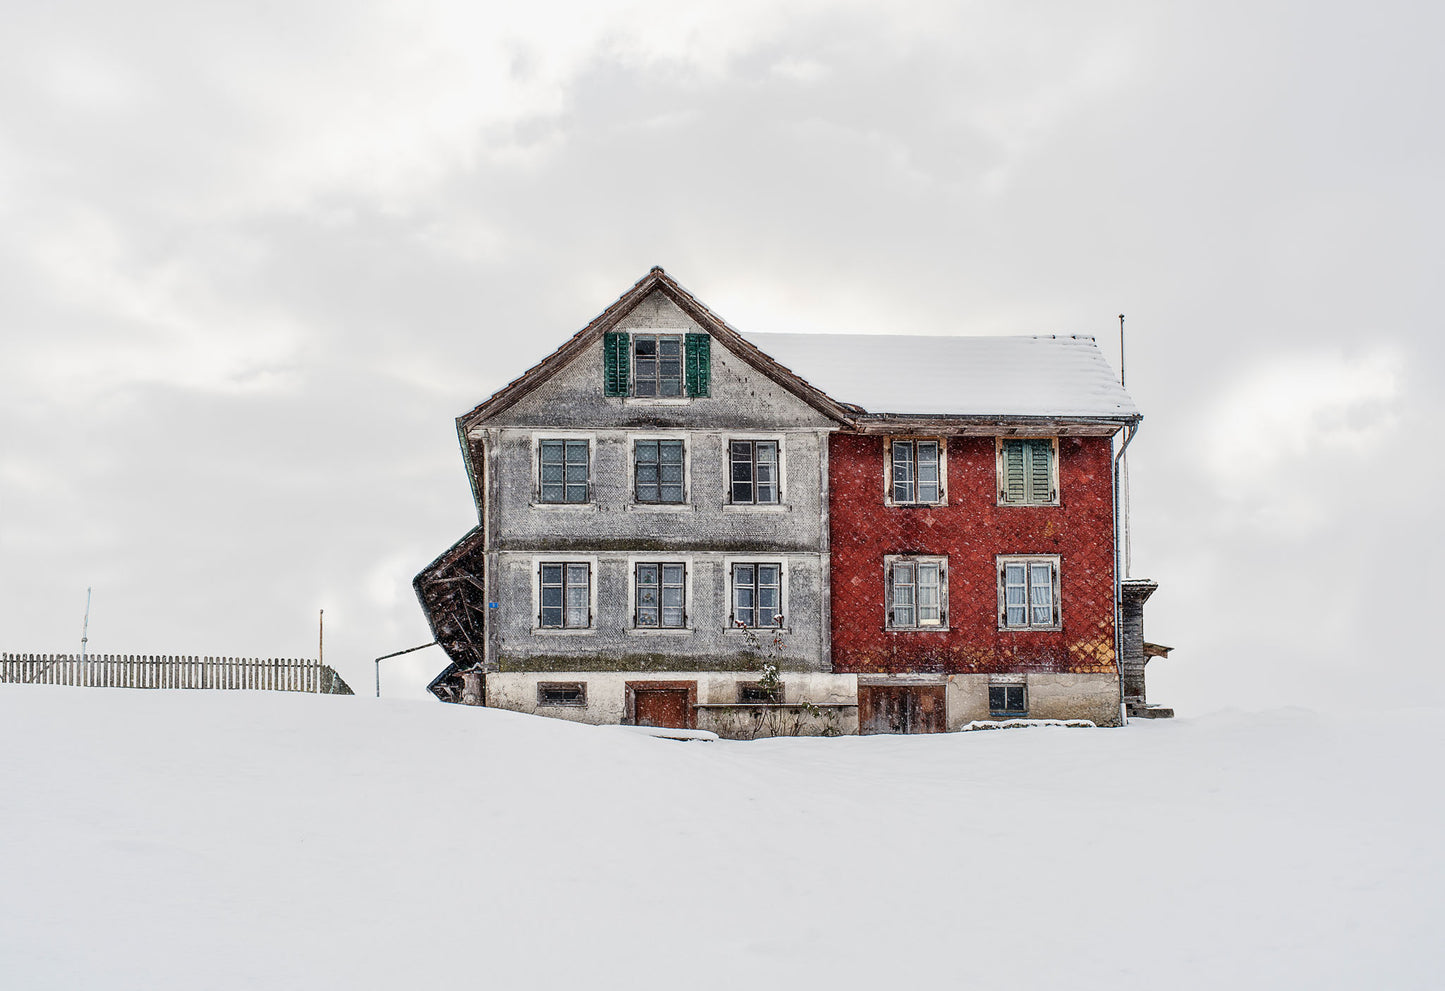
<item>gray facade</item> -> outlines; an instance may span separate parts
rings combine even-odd
[[[464,425],[468,447],[482,458],[481,522],[485,536],[487,615],[485,670],[493,672],[746,670],[756,668],[758,640],[734,626],[732,576],[736,565],[765,564],[780,567],[784,634],[777,660],[781,669],[828,671],[828,616],[827,437],[837,424],[712,339],[709,396],[655,400],[605,395],[603,342],[599,335],[505,410]],[[729,497],[729,443],[740,439],[778,444],[780,492],[774,504],[734,504]],[[665,563],[685,566],[685,625],[680,629],[648,628],[636,622],[637,565]],[[583,628],[543,629],[541,607],[543,565],[587,565],[589,623]],[[561,439],[587,444],[588,500],[582,503],[544,503],[541,492],[541,444]],[[636,445],[657,440],[682,444],[682,502],[652,505],[637,499]],[[613,326],[615,331],[681,335],[707,332],[668,297],[655,290]]]

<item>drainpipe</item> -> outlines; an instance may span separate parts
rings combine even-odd
[[[1127,449],[1137,433],[1139,425],[1137,420],[1126,424],[1126,438],[1114,458],[1113,473],[1114,542],[1114,589],[1115,613],[1114,632],[1116,669],[1121,723],[1127,723],[1123,687],[1122,635],[1121,625],[1122,611],[1121,534],[1126,522],[1121,520],[1120,508],[1121,476],[1121,463]]]

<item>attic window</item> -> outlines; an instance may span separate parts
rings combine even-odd
[[[640,397],[678,397],[682,395],[683,377],[683,341],[680,335],[649,335],[638,334],[633,337],[635,378],[634,395]]]
[[[608,332],[604,335],[603,360],[604,395],[647,400],[671,400],[710,396],[710,337],[707,333],[633,334],[625,332]]]
[[[537,686],[537,706],[562,706],[585,707],[587,703],[585,683],[575,682],[568,683],[550,682],[540,682]]]

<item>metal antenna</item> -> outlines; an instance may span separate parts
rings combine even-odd
[[[88,637],[88,622],[91,603],[91,595],[92,591],[91,587],[87,587],[87,603],[85,612],[81,642],[81,662],[84,663],[86,656]]]
[[[319,611],[318,628],[318,665],[324,665],[324,608]]]
[[[1124,331],[1125,315],[1119,313],[1120,337],[1120,382],[1122,388],[1125,384],[1125,335]]]

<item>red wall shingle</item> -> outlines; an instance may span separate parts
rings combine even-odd
[[[832,436],[830,448],[830,488],[833,669],[841,673],[936,672],[940,673],[1039,672],[1112,673],[1114,669],[1112,467],[1110,439],[1097,437],[1059,437],[1060,506],[998,506],[995,439],[991,437],[948,437],[946,507],[889,507],[885,505],[884,438],[840,433]],[[947,555],[948,563],[948,631],[885,631],[885,554]],[[1061,631],[1002,631],[998,629],[996,556],[1031,554],[1059,555]]]

